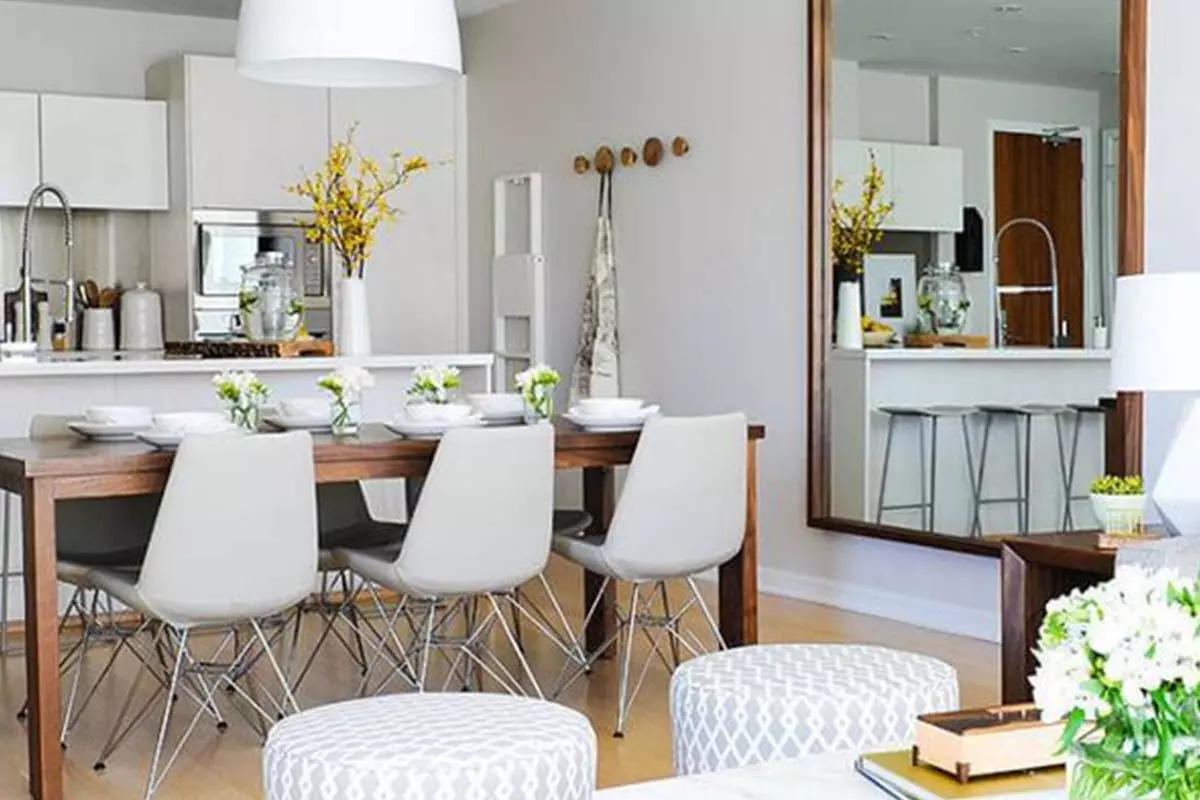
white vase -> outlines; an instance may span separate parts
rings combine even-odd
[[[862,315],[862,307],[860,286],[857,281],[844,281],[838,284],[838,311],[835,330],[837,348],[845,350],[863,350]]]
[[[335,341],[339,354],[343,356],[366,356],[371,354],[371,342],[367,294],[364,279],[356,277],[342,278],[338,288],[337,311],[335,321]]]

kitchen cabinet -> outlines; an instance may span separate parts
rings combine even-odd
[[[313,172],[324,160],[329,144],[328,91],[324,89],[267,84],[241,77],[232,58],[186,56],[185,96],[188,143],[190,151],[190,204],[193,208],[259,210],[305,210],[308,202],[287,193],[284,186],[296,183],[303,171]]]
[[[956,232],[961,230],[964,193],[963,154],[958,148],[851,140],[834,140],[832,164],[834,177],[844,184],[835,196],[840,202],[857,203],[860,196],[862,179],[868,170],[872,153],[885,179],[883,201],[894,203],[894,208],[882,227],[888,231],[933,232]]]
[[[42,180],[62,186],[74,207],[117,210],[167,210],[168,201],[166,104],[158,101],[53,95],[40,97]]]
[[[395,192],[391,203],[402,212],[396,223],[381,226],[366,270],[373,349],[382,353],[439,354],[453,352],[465,345],[466,216],[465,211],[465,81],[429,87],[398,89],[334,90],[331,94],[331,132],[339,139],[356,123],[355,141],[362,153],[387,165],[391,152],[400,150],[404,157],[421,154],[431,162],[431,169]]]
[[[24,206],[33,188],[39,183],[40,146],[38,116],[38,98],[36,94],[0,92],[0,206]]]

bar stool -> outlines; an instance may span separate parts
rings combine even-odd
[[[1055,421],[1060,477],[1066,495],[1071,494],[1067,484],[1067,466],[1062,430],[1062,417],[1070,412],[1066,406],[1046,404],[1025,404],[1021,405],[977,405],[977,411],[984,415],[984,429],[980,452],[980,464],[978,478],[975,483],[975,496],[972,535],[982,536],[981,510],[984,505],[1007,503],[1016,505],[1018,520],[1018,532],[1024,536],[1030,532],[1030,490],[1032,467],[1033,422],[1040,418],[1051,418]],[[983,497],[983,489],[991,430],[998,418],[1013,422],[1015,481],[1016,496],[1011,497]],[[1024,427],[1024,445],[1022,453],[1022,427]]]
[[[1067,407],[1074,417],[1073,429],[1067,464],[1067,471],[1065,481],[1065,493],[1063,523],[1063,531],[1075,531],[1072,503],[1090,500],[1090,494],[1086,493],[1078,495],[1073,494],[1078,465],[1079,445],[1081,430],[1086,417],[1090,415],[1099,416],[1101,423],[1101,431],[1104,431],[1104,423],[1107,410],[1097,402],[1088,404],[1069,404]]]
[[[942,420],[957,418],[960,422],[967,463],[967,471],[973,497],[977,494],[975,483],[975,472],[968,420],[974,412],[973,408],[953,406],[900,407],[878,407],[877,412],[888,416],[888,425],[877,507],[876,524],[882,524],[883,514],[888,511],[914,510],[920,509],[922,517],[922,528],[927,532],[934,533],[936,509],[938,439],[939,424]],[[921,486],[921,499],[919,503],[885,504],[886,492],[890,469],[892,447],[896,425],[899,420],[912,420],[918,424]],[[928,471],[926,467],[926,421],[930,430]]]

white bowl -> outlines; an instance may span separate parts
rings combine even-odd
[[[462,404],[449,404],[415,403],[405,407],[404,413],[408,419],[420,422],[451,422],[466,419],[472,415],[473,410],[470,405]]]
[[[468,397],[469,403],[475,410],[486,418],[498,419],[523,417],[525,410],[525,404],[522,395],[511,393],[505,394],[473,394]]]
[[[85,417],[88,422],[102,425],[141,426],[149,427],[153,420],[153,414],[151,408],[139,406],[96,406],[85,409]]]
[[[331,414],[331,405],[329,401],[322,398],[301,398],[297,399],[286,399],[279,402],[279,408],[284,417],[306,419],[315,418],[328,419]]]
[[[634,415],[643,407],[643,400],[632,398],[590,398],[580,400],[576,407],[582,415],[600,417],[626,417]]]
[[[235,427],[227,415],[216,412],[184,412],[159,414],[153,417],[154,430],[161,433],[179,435],[194,433],[214,433],[230,430]]]

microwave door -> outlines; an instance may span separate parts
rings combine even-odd
[[[295,236],[287,229],[274,229],[264,226],[206,226],[201,229],[202,256],[201,261],[201,293],[206,296],[237,296],[241,286],[243,267],[253,264],[258,253],[273,251],[284,253],[288,260],[294,263],[297,255]]]

